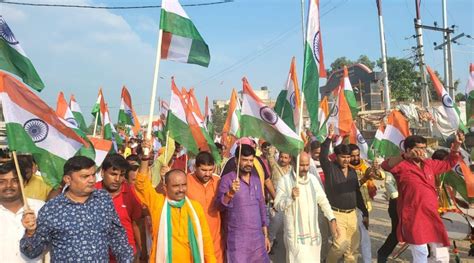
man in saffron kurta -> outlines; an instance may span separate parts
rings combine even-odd
[[[216,262],[212,240],[204,211],[199,203],[185,197],[187,185],[186,176],[182,170],[171,170],[165,174],[164,183],[166,195],[160,194],[155,191],[147,174],[148,168],[148,160],[142,160],[139,172],[136,179],[135,188],[138,196],[141,200],[148,208],[152,219],[153,241],[149,262],[157,262],[161,263],[176,262],[189,262],[212,263]]]
[[[221,227],[221,216],[217,206],[216,199],[220,179],[221,178],[213,173],[215,166],[214,160],[212,156],[209,152],[200,152],[196,157],[195,168],[195,172],[188,175],[188,187],[187,196],[201,204],[204,210],[206,216],[214,246],[215,255],[218,263],[224,263],[223,247],[221,235],[222,230]]]
[[[230,263],[266,263],[270,262],[267,252],[270,250],[270,242],[268,238],[266,212],[265,202],[262,193],[260,180],[253,167],[253,163],[255,156],[255,150],[250,146],[244,144],[238,147],[242,147],[239,169],[239,175],[235,170],[222,176],[218,192],[217,201],[220,206],[226,213],[226,219],[227,239],[226,237],[227,261]],[[236,152],[236,160],[239,160],[239,150],[237,147]]]
[[[428,251],[425,245],[429,243],[432,251],[431,256],[440,262],[449,262],[449,253],[447,248],[450,244],[447,233],[438,213],[438,207],[437,194],[435,184],[435,177],[452,169],[460,159],[459,149],[464,139],[463,135],[458,133],[454,142],[447,160],[438,160],[426,159],[426,139],[420,136],[410,136],[406,138],[404,144],[405,152],[400,156],[393,157],[388,159],[382,163],[382,168],[394,175],[397,181],[399,194],[397,206],[397,211],[399,219],[397,231],[397,238],[399,242],[405,242],[409,244],[412,251],[414,262],[427,262]]]

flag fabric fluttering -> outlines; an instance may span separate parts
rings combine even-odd
[[[368,158],[371,160],[375,160],[376,157],[380,156],[381,151],[382,149],[381,147],[384,133],[385,129],[385,123],[382,121],[381,121],[378,128],[376,132],[373,140],[370,146],[368,154]]]
[[[3,112],[5,120],[9,149],[21,153],[31,153],[39,167],[46,182],[55,187],[59,186],[62,180],[64,163],[70,158],[74,156],[82,146],[88,144],[70,128],[66,126],[51,108],[36,95],[25,85],[7,73],[0,72],[0,100],[3,108]]]
[[[118,123],[131,126],[133,132],[133,136],[137,137],[139,135],[140,129],[140,124],[134,109],[132,105],[132,102],[131,97],[126,87],[124,86],[123,85],[121,96],[121,103],[119,112]]]
[[[437,94],[443,105],[443,108],[446,114],[448,119],[448,123],[450,123],[452,128],[456,130],[459,129],[466,131],[465,126],[462,122],[460,116],[460,112],[458,108],[450,96],[446,91],[442,84],[432,69],[428,66],[426,66],[427,70],[429,74],[435,90]]]
[[[319,88],[320,79],[326,78],[326,73],[324,64],[322,42],[320,27],[319,0],[309,0],[309,7],[307,23],[306,41],[305,43],[303,79],[302,85],[302,89],[305,99],[307,108],[311,122],[310,130],[315,134],[319,131],[320,123],[318,117],[320,94]]]
[[[195,26],[178,1],[179,0],[163,0],[162,5],[160,21],[160,27],[163,31],[162,37],[161,58],[167,60],[185,63],[201,65],[201,66],[208,67],[210,60],[209,48]]]
[[[327,122],[329,118],[330,113],[331,113],[329,109],[328,96],[326,96],[321,100],[318,114],[318,118],[320,122],[319,131],[318,129],[317,135],[316,135],[319,141],[325,141],[323,140],[327,137],[328,131]]]
[[[97,123],[101,123],[102,122],[101,117],[101,104],[104,103],[103,100],[102,88],[99,88],[99,90],[96,102],[93,107],[91,113],[94,118],[97,118]]]
[[[343,137],[350,134],[352,127],[353,120],[350,108],[346,100],[345,95],[342,84],[343,80],[341,78],[341,86],[338,88],[337,95],[333,108],[329,116],[328,123],[333,125],[334,129],[336,135]]]
[[[235,89],[233,89],[231,95],[229,106],[225,123],[223,127],[222,133],[226,135],[232,135],[238,138],[240,138],[240,124],[241,110],[241,106],[237,93]]]
[[[295,132],[280,118],[278,116],[274,110],[264,104],[253,91],[246,78],[243,78],[243,95],[241,119],[241,136],[250,136],[264,139],[281,151],[289,153],[295,156],[303,149],[303,142],[299,135]]]
[[[0,69],[11,73],[21,78],[25,84],[38,91],[41,91],[45,87],[43,82],[37,72],[31,61],[28,57],[6,22],[4,18],[0,15]]]
[[[354,94],[352,86],[350,82],[347,66],[344,66],[343,71],[343,84],[344,94],[347,102],[351,110],[352,118],[355,120],[359,111],[359,107],[357,106],[357,102]]]
[[[280,117],[292,130],[297,131],[299,121],[300,105],[300,98],[298,82],[296,71],[296,61],[294,56],[291,62],[290,69],[287,81],[284,90],[282,90],[278,96],[274,109],[275,111]]]
[[[107,140],[98,138],[90,137],[89,139],[93,146],[95,150],[95,162],[97,167],[101,166],[102,163],[107,155],[112,149],[112,144],[113,144],[111,140]]]
[[[152,123],[152,127],[154,136],[161,140],[163,142],[165,142],[166,138],[165,129],[164,124],[162,119],[158,119]]]
[[[369,148],[367,143],[363,136],[359,130],[356,125],[356,124],[355,120],[352,124],[351,131],[349,138],[349,142],[358,146],[360,151],[360,157],[365,160],[369,159],[368,158],[368,148]]]
[[[387,124],[384,131],[382,140],[380,148],[380,155],[386,158],[387,157],[396,156],[400,154],[404,149],[403,145],[405,138],[410,135],[409,124],[407,120],[400,111],[396,110],[392,110],[387,119]]]
[[[87,132],[87,126],[83,115],[81,109],[74,96],[75,95],[71,95],[69,105],[69,107],[71,110],[75,120],[77,122],[79,129],[83,131],[83,132]]]
[[[214,125],[212,115],[212,111],[208,101],[208,96],[206,96],[205,101],[205,116],[204,114],[205,124],[204,122],[207,131],[212,139],[214,139],[215,134],[214,129]]]
[[[106,105],[105,100],[103,96],[101,96],[100,103],[100,114],[99,114],[102,121],[102,135],[103,139],[112,141],[113,145],[113,150],[118,153],[118,149],[123,143],[123,141],[119,134],[116,130],[111,120],[110,115],[107,104]]]
[[[471,62],[469,69],[469,78],[466,87],[465,91],[466,101],[466,122],[468,126],[473,127],[474,127],[474,64],[472,63]]]
[[[66,122],[65,124],[69,127],[75,129],[79,129],[78,124],[64,96],[63,92],[60,92],[58,96],[57,103],[56,114]]]

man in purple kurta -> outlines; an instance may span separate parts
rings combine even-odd
[[[240,152],[239,177],[236,171],[230,172],[222,176],[218,191],[217,201],[221,209],[226,212],[225,217],[225,223],[227,235],[226,241],[227,259],[228,263],[262,263],[270,262],[267,252],[270,250],[270,242],[268,238],[266,212],[264,197],[262,193],[260,180],[256,172],[252,169],[255,156],[255,150],[250,146],[242,144]],[[237,148],[235,156],[237,161],[239,158],[239,148]]]

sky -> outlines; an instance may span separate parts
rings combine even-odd
[[[47,86],[39,96],[55,109],[57,94],[62,90],[67,97],[74,93],[87,120],[91,121],[90,112],[97,96],[98,88],[102,87],[114,121],[118,115],[121,87],[126,84],[130,92],[135,109],[139,115],[148,114],[155,62],[160,9],[113,10],[19,6],[0,3],[0,11]],[[242,89],[242,77],[247,77],[254,90],[266,85],[270,90],[270,96],[275,98],[283,87],[287,77],[292,56],[296,57],[300,82],[302,76],[303,44],[301,0],[235,0],[225,4],[184,8],[209,46],[212,59],[208,68],[169,61],[161,61],[157,94],[159,98],[170,100],[170,79],[173,75],[179,87],[194,88],[202,109],[206,95],[211,100],[230,98],[231,88]],[[326,68],[337,58],[344,56],[354,60],[363,54],[376,61],[380,56],[380,46],[376,0],[320,0],[321,12],[321,27]],[[415,0],[382,0],[388,56],[412,58],[411,48],[417,44],[414,35]],[[456,25],[455,34],[464,33],[474,36],[474,0],[447,0],[448,25]],[[461,81],[460,87],[463,91],[467,81],[469,63],[474,63],[474,40],[465,37],[459,40],[460,45],[453,45],[454,78]],[[20,2],[117,6],[159,5],[161,1],[143,0],[14,0]],[[423,30],[426,63],[443,75],[443,51],[434,49],[433,42],[442,42],[442,33]],[[424,25],[442,24],[441,0],[421,0],[421,18]],[[216,0],[180,0],[182,4],[208,3]],[[303,5],[306,11],[308,1]]]

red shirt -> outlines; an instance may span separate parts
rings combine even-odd
[[[187,162],[188,158],[186,154],[184,154],[180,156],[173,160],[173,162],[171,166],[171,169],[179,169],[183,171],[186,171]]]
[[[125,230],[128,238],[129,243],[132,247],[136,254],[136,245],[133,232],[132,221],[135,221],[141,218],[142,212],[142,206],[140,202],[136,196],[133,192],[129,184],[124,182],[121,187],[121,192],[113,198],[114,207]],[[103,188],[102,182],[97,182],[95,186],[98,190]]]
[[[438,206],[437,193],[435,183],[435,177],[452,169],[456,164],[460,158],[458,152],[451,152],[448,159],[443,161],[438,160],[426,159],[422,161],[421,168],[411,161],[405,160],[391,168],[388,165],[388,159],[381,164],[383,169],[393,174],[397,182],[399,195],[397,203],[397,210],[399,221],[397,228],[397,238],[399,242],[404,242],[417,245],[426,244],[431,242],[442,243],[445,247],[450,245],[446,230],[438,212]]]

